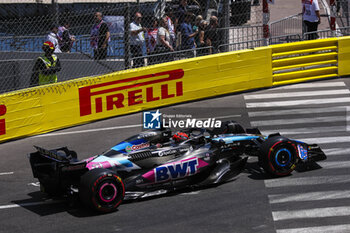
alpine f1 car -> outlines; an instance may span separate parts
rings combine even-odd
[[[289,175],[297,166],[313,161],[317,161],[326,159],[325,155],[318,145],[312,145],[299,141],[286,138],[277,133],[267,136],[263,136],[258,129],[245,129],[238,123],[230,121],[222,124],[222,127],[213,130],[195,129],[190,129],[174,134],[168,129],[144,131],[121,142],[102,154],[84,160],[78,161],[76,152],[65,147],[52,150],[48,150],[35,146],[37,151],[29,155],[31,165],[34,177],[39,179],[42,191],[54,196],[61,195],[74,195],[79,197],[82,202],[100,212],[110,212],[116,210],[123,200],[141,198],[164,193],[186,187],[201,187],[228,181],[241,172],[245,166],[249,155],[258,157],[259,164],[268,174],[278,177]]]

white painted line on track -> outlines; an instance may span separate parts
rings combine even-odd
[[[349,118],[350,116],[350,107],[347,107],[346,113],[346,117]],[[347,125],[346,123],[347,127],[347,131],[350,132],[350,125],[347,121]]]
[[[49,201],[33,202],[18,204],[1,205],[0,206],[0,210],[3,209],[8,209],[20,207],[35,206],[40,205],[53,204],[62,203],[65,201],[61,200],[47,200]]]
[[[283,98],[299,97],[318,96],[334,95],[338,95],[349,94],[350,90],[346,89],[342,89],[338,90],[332,90],[316,91],[312,91],[292,92],[288,92],[274,93],[254,94],[244,95],[244,99],[247,100],[264,99]]]
[[[278,132],[282,135],[294,135],[303,134],[320,133],[339,132],[346,132],[347,128],[344,126],[331,126],[329,127],[313,127],[307,128],[309,127],[299,128],[286,129],[266,130],[259,130],[265,135],[267,135]]]
[[[136,124],[138,125],[133,125],[119,126],[103,128],[93,129],[84,130],[74,131],[67,132],[55,133],[50,133],[41,135],[33,136],[36,137],[40,137],[57,136],[66,135],[75,134],[86,133],[102,131],[113,130],[118,129],[133,128],[140,127],[143,125],[141,124]]]
[[[316,163],[318,164],[324,169],[337,169],[346,168],[350,168],[350,161],[320,161]]]
[[[350,218],[350,206],[341,206],[339,207],[338,207],[316,208],[312,209],[292,210],[284,211],[273,211],[272,214],[274,221],[278,221],[285,220],[294,219],[292,220],[298,219],[317,218],[334,217],[345,216],[349,216]]]
[[[342,116],[330,116],[328,117],[314,117],[306,118],[286,119],[279,119],[271,120],[255,121],[251,121],[251,125],[255,127],[260,126],[269,126],[274,125],[272,126],[279,125],[290,125],[306,123],[318,123],[337,122],[341,122],[350,121],[350,117]],[[344,132],[346,129],[345,124],[344,126]]]
[[[246,103],[247,108],[254,108],[273,107],[278,107],[295,106],[306,105],[310,105],[314,104],[315,105],[322,104],[341,103],[349,103],[350,101],[350,97],[345,97],[343,98],[336,98],[318,99],[298,100],[281,101],[261,102]]]
[[[11,175],[15,173],[13,172],[4,172],[0,173],[0,175]]]
[[[294,89],[309,88],[316,89],[314,88],[331,87],[342,87],[347,85],[343,82],[323,82],[321,83],[307,83],[297,84],[285,86],[279,87],[272,89],[273,90],[278,90],[283,89],[281,90],[288,89]]]
[[[307,107],[300,109],[290,109],[282,110],[262,111],[252,112],[248,112],[249,117],[253,117],[270,116],[291,115],[297,115],[308,114],[327,113],[332,113],[341,112],[345,113],[350,110],[350,107],[346,106],[337,106],[337,107],[317,108],[311,108]]]
[[[340,225],[336,225],[324,226],[311,227],[301,228],[283,229],[278,229],[277,228],[276,233],[341,233],[350,232],[350,224],[344,224]]]
[[[334,137],[327,137],[309,138],[304,138],[296,139],[310,144],[314,143],[319,144],[326,144],[339,143],[350,142],[350,136],[336,136]]]
[[[282,194],[278,194],[268,195],[271,204],[282,203],[290,202],[311,201],[330,200],[341,199],[350,198],[350,190],[336,190],[334,191],[328,191],[312,192],[294,193]]]
[[[302,186],[317,185],[321,185],[325,184],[329,186],[329,185],[336,184],[350,183],[350,175],[334,175],[332,176],[319,176],[311,177],[289,178],[282,178],[265,180],[264,182],[266,188],[275,188],[293,186]]]
[[[83,130],[66,132],[56,133],[49,133],[41,135],[33,136],[34,137],[39,137],[58,136],[74,134],[87,133],[112,130],[120,129],[133,128],[142,127],[142,124],[134,124],[136,125],[131,125],[119,126],[102,128],[92,129]],[[234,115],[218,116],[214,116],[206,118],[197,118],[200,119],[207,119],[212,118],[219,119],[234,118],[241,117],[241,115],[236,114]]]
[[[329,149],[323,149],[324,152],[327,156],[332,155],[349,155],[350,157],[350,148],[333,148]]]

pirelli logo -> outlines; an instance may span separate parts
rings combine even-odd
[[[0,131],[0,135],[5,135],[6,133],[6,128],[5,119],[1,119],[6,113],[7,111],[7,109],[5,105],[0,105]]]
[[[130,106],[177,97],[183,95],[183,84],[182,79],[184,75],[184,71],[181,69],[167,71],[129,78],[80,88],[79,91],[80,116],[84,116],[91,115],[93,111],[97,113],[115,110]]]

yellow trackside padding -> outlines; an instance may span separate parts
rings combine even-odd
[[[328,77],[334,77],[338,75],[338,38],[333,38],[329,39],[325,39],[308,41],[277,45],[271,45],[272,51],[273,81],[273,85],[277,85],[286,84]]]
[[[0,141],[47,132],[96,120],[144,110],[157,108],[162,106],[256,88],[268,87],[272,85],[271,47],[264,47],[253,50],[248,50],[225,53],[178,61],[118,72],[95,77],[89,77],[32,88],[0,95]]]
[[[0,142],[15,138],[47,132],[54,130],[102,119],[149,109],[154,109],[162,106],[258,88],[275,86],[332,77],[350,75],[350,37],[342,37],[275,45],[248,50],[224,53],[155,65],[131,70],[122,71],[94,77],[89,77],[27,89],[0,95]]]
[[[341,76],[350,75],[350,36],[345,36],[347,37],[342,37],[338,38],[338,72],[339,76]]]
[[[307,49],[298,50],[294,50],[285,52],[277,53],[273,53],[273,58],[278,57],[289,56],[291,55],[304,54],[317,52],[321,50],[337,51],[337,46],[328,46],[326,47],[319,47]]]

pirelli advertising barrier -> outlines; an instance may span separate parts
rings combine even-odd
[[[272,86],[271,53],[271,48],[265,47],[252,50],[238,51],[172,62],[131,70],[117,72],[101,76],[90,77],[33,88],[11,93],[0,95],[0,142],[20,137],[38,134],[97,120],[172,104],[256,88]]]
[[[350,37],[335,38],[292,43],[219,54],[161,64],[137,69],[117,72],[100,76],[83,78],[24,90],[0,95],[0,142],[21,137],[38,134],[97,120],[178,103],[247,90],[306,81],[316,79],[350,75]]]

